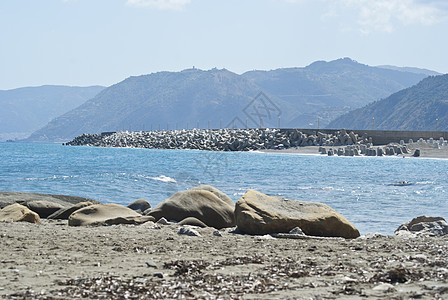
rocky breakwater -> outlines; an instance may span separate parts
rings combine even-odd
[[[367,144],[372,141],[366,135],[360,136],[352,132],[348,133],[344,130],[339,131],[334,134],[327,134],[317,131],[316,134],[306,134],[296,129],[223,129],[215,130],[194,129],[190,130],[154,131],[143,132],[145,131],[130,132],[126,131],[97,134],[83,134],[65,145],[84,146],[113,147],[125,147],[159,149],[191,149],[217,151],[241,151],[274,149],[278,149],[307,146],[334,146],[357,145]]]

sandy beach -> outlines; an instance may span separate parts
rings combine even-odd
[[[125,225],[90,227],[68,227],[66,221],[45,221],[40,225],[24,223],[2,223],[0,237],[0,294],[2,298],[17,299],[71,299],[76,298],[99,299],[174,299],[189,298],[212,299],[275,299],[357,299],[364,298],[411,299],[446,299],[448,295],[448,237],[438,238],[411,238],[391,236],[365,236],[352,240],[337,238],[280,239],[269,236],[254,236],[231,233],[231,229],[221,230],[221,236],[217,236],[213,228],[195,228],[202,236],[193,237],[178,234],[179,225],[162,225],[147,223],[139,226]]]

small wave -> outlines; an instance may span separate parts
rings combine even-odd
[[[241,193],[234,193],[233,196],[242,196],[246,193],[243,193],[239,192]]]
[[[433,181],[423,181],[421,182],[417,182],[414,184],[423,185],[435,184],[435,182]]]
[[[313,188],[311,187],[298,187],[295,189],[300,190],[309,190]]]
[[[25,181],[42,181],[49,180],[60,179],[65,180],[71,178],[75,178],[79,176],[75,175],[71,176],[62,175],[64,176],[58,175],[52,175],[54,176],[39,178],[33,178],[35,177],[28,178],[24,178]]]
[[[170,183],[176,183],[178,182],[174,179],[170,177],[163,175],[161,175],[157,177],[149,177],[149,179]]]

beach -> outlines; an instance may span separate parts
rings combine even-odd
[[[351,240],[332,238],[281,239],[268,236],[255,236],[232,233],[230,229],[221,230],[218,237],[213,228],[195,228],[201,236],[187,236],[178,234],[179,225],[161,225],[150,222],[139,226],[127,225],[88,227],[68,227],[66,221],[45,221],[41,225],[22,223],[1,223],[0,243],[2,252],[0,274],[0,294],[2,298],[65,299],[81,298],[98,299],[162,299],[198,298],[203,299],[272,299],[276,298],[301,299],[357,299],[366,297],[396,299],[445,299],[448,295],[448,256],[448,237],[406,237],[370,235]]]

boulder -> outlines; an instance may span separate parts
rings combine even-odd
[[[433,236],[442,236],[448,234],[448,225],[444,218],[440,217],[419,216],[413,219],[409,222],[407,222],[399,226],[395,232],[396,235],[400,234],[404,231],[410,232],[418,235]]]
[[[189,189],[192,190],[203,190],[211,192],[214,194],[223,201],[231,206],[235,206],[235,202],[227,195],[218,189],[212,186],[208,185],[200,185]]]
[[[188,217],[177,223],[182,226],[187,225],[199,227],[203,228],[207,227],[207,225],[201,221],[196,218],[192,217]]]
[[[137,199],[128,205],[127,207],[141,214],[142,214],[147,210],[151,208],[151,206],[149,202],[147,200],[143,199]]]
[[[64,207],[60,204],[53,202],[42,200],[40,201],[30,201],[25,203],[26,206],[31,210],[37,213],[40,217],[41,218],[46,218],[57,211],[63,208]]]
[[[141,216],[141,215],[129,208],[116,204],[98,204],[82,208],[76,211],[70,215],[68,223],[71,226],[103,225],[107,225],[109,220],[120,218],[137,217]]]
[[[413,156],[416,157],[420,157],[421,154],[420,149],[416,148],[418,149],[415,149]]]
[[[216,195],[216,194],[206,190],[193,190],[184,191],[178,192],[169,198],[160,203],[150,211],[148,215],[153,216],[157,220],[163,217],[170,220],[180,221],[188,217],[194,217],[201,221],[210,227],[214,227],[218,229],[227,227],[231,227],[235,225],[234,210],[234,206],[229,204]]]
[[[307,202],[279,197],[272,197],[253,190],[249,190],[236,202],[235,215],[237,225],[240,230],[249,234],[287,233],[296,227],[300,227],[306,235],[330,237],[356,238],[360,236],[359,232],[347,219],[325,204]]]
[[[28,208],[22,205],[16,203],[7,206],[0,210],[0,222],[26,222],[38,224],[42,222],[41,221],[39,215]]]
[[[84,202],[81,202],[74,205],[70,207],[66,208],[62,208],[54,213],[47,217],[47,219],[60,219],[67,220],[70,216],[71,214],[80,209],[85,207],[93,205],[93,203],[91,202],[86,202],[88,201]]]

